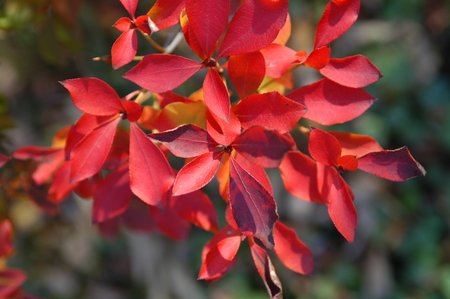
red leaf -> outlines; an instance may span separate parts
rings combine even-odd
[[[204,51],[196,36],[186,13],[186,9],[181,12],[180,21],[180,23],[186,42],[189,46],[199,58],[203,61],[210,57],[204,52]]]
[[[106,221],[116,217],[124,212],[127,208],[132,195],[132,193],[130,189],[128,165],[124,165],[108,175],[98,184],[96,189],[93,194],[92,220],[94,223],[98,223]]]
[[[279,221],[278,221],[274,228],[275,252],[280,260],[285,266],[293,271],[306,275],[311,275],[314,269],[312,252],[297,236],[296,232]]]
[[[366,155],[358,159],[358,168],[371,174],[393,181],[404,181],[414,177],[426,175],[426,171],[424,169],[411,155],[406,146],[395,150],[389,150],[369,153]]]
[[[48,194],[47,198],[49,202],[57,203],[62,202],[74,189],[77,186],[78,182],[74,183],[70,183],[70,163],[66,161],[54,174],[53,179],[48,190]]]
[[[10,256],[14,253],[14,249],[12,241],[12,225],[10,221],[11,220],[2,220],[0,223],[0,258],[2,258]]]
[[[278,78],[282,77],[289,68],[297,62],[296,52],[290,48],[283,45],[273,43],[267,47],[261,50],[265,60],[265,65],[266,75],[272,78]]]
[[[123,104],[123,108],[124,107],[127,119],[131,122],[135,122],[138,121],[142,114],[143,108],[143,106],[136,102],[132,101],[127,101]]]
[[[228,30],[225,36],[219,51],[217,59],[228,56],[247,53],[257,51],[263,49],[273,42],[282,28],[286,21],[288,12],[288,0],[282,0],[274,1],[266,0],[247,0],[239,7],[230,23]]]
[[[169,91],[174,89],[183,83],[199,70],[203,67],[201,64],[197,62],[180,56],[164,54],[150,54],[152,55],[147,55],[132,69],[123,75],[123,77],[150,91],[159,93]]]
[[[280,172],[286,189],[295,196],[304,200],[315,202],[324,203],[318,189],[317,172],[316,162],[306,155],[300,152],[288,152],[279,167]],[[303,182],[300,185],[299,182]]]
[[[198,190],[203,187],[211,181],[218,169],[223,152],[211,152],[203,154],[194,159],[184,166],[178,173],[174,183],[173,191],[173,195],[176,196],[189,193]]]
[[[38,186],[43,184],[48,181],[51,176],[62,164],[64,160],[64,153],[61,148],[59,151],[53,154],[46,157],[40,165],[36,169],[32,175],[33,180]]]
[[[111,149],[109,152],[105,162],[103,166],[104,169],[113,170],[117,168],[127,161],[129,156],[129,143],[130,137],[128,132],[122,129],[118,128],[116,131]]]
[[[317,164],[319,185],[321,190],[322,196],[327,204],[330,217],[338,231],[342,234],[347,241],[353,242],[357,223],[357,213],[353,203],[353,200],[351,190],[343,179],[338,173],[335,168],[321,164]]]
[[[281,283],[275,271],[275,269],[266,251],[258,245],[252,240],[249,240],[252,257],[258,272],[263,280],[267,290],[269,294],[271,299],[279,299],[283,298],[282,292],[282,288]]]
[[[119,37],[114,43],[112,47],[111,52],[112,65],[114,69],[120,68],[125,65],[132,61],[136,54],[137,53],[138,43],[137,35],[135,30],[129,30],[122,33]]]
[[[311,128],[310,137],[308,147],[311,157],[318,162],[330,166],[336,166],[338,165],[337,161],[341,155],[341,146],[338,140],[334,136],[329,133],[316,128]]]
[[[350,155],[354,156],[359,157],[363,156],[371,152],[383,151],[383,149],[374,138],[368,136],[350,133],[344,132],[328,132],[337,138],[341,145],[342,149],[342,155]]]
[[[348,57],[341,59],[330,59],[329,63],[324,67],[319,70],[321,74],[331,80],[341,85],[353,88],[361,88],[371,84],[377,81],[382,77],[379,70],[367,57],[360,55]]]
[[[228,121],[230,116],[230,101],[227,89],[221,77],[215,69],[210,68],[206,76],[203,84],[204,100],[208,109],[218,117],[224,121]]]
[[[255,179],[273,196],[274,196],[273,188],[270,180],[264,168],[256,164],[251,162],[238,153],[237,153],[235,157],[235,159],[243,169],[247,172]]]
[[[191,124],[183,125],[171,130],[160,133],[149,134],[148,136],[154,140],[163,144],[176,156],[184,158],[192,158],[213,151],[219,146],[209,135],[207,131],[202,128]]]
[[[134,196],[132,196],[130,201],[128,207],[124,213],[119,216],[123,221],[127,227],[134,231],[141,232],[146,232],[148,233],[157,231],[157,226],[155,220],[151,216],[148,209],[148,205]]]
[[[304,61],[305,66],[306,66],[320,70],[326,66],[329,63],[330,59],[331,49],[328,47],[321,47],[323,48],[318,48],[312,51],[305,62]]]
[[[276,130],[283,134],[292,130],[301,117],[306,113],[306,107],[291,100],[277,92],[275,91],[262,94],[258,94],[252,95],[238,103],[233,110],[234,112],[241,122],[242,128],[247,129],[253,126],[262,126],[270,130]]]
[[[44,147],[34,146],[24,146],[17,149],[12,153],[12,157],[15,159],[22,160],[27,160],[31,159],[37,161],[42,161],[47,159],[62,150],[59,148]]]
[[[249,53],[231,56],[228,62],[228,71],[229,77],[234,86],[239,97],[242,99],[256,92],[264,78],[265,72],[265,62],[263,54],[259,51]]]
[[[276,131],[269,131],[261,127],[252,127],[244,132],[236,138],[232,145],[236,151],[250,161],[265,168],[274,168],[278,166],[284,156],[294,145],[292,142]]]
[[[212,56],[218,40],[228,23],[228,18],[230,14],[230,0],[215,1],[205,0],[186,0],[186,11],[190,25],[204,53],[208,57]],[[205,12],[205,7],[208,10]]]
[[[86,113],[99,116],[108,115],[112,115],[123,111],[122,102],[120,98],[112,87],[102,80],[95,78],[80,78],[78,79],[71,79],[60,82],[70,93],[75,106]]]
[[[211,112],[207,111],[206,115],[207,125],[207,129],[209,134],[218,144],[223,145],[228,145],[233,142],[236,137],[241,133],[241,123],[232,110],[230,110],[230,116],[227,122],[223,120],[211,113]]]
[[[0,153],[0,168],[10,159],[9,157],[4,155]]]
[[[184,0],[157,0],[153,7],[149,11],[147,15],[156,26],[161,30],[176,24],[180,21],[180,14],[184,7]]]
[[[170,91],[162,93],[156,94],[156,98],[160,104],[160,107],[163,108],[169,104],[171,103],[178,102],[189,104],[194,102],[194,100],[187,98]]]
[[[230,181],[229,185],[230,203],[232,210],[233,216],[242,234],[247,237],[254,236],[260,239],[267,248],[273,249],[274,245],[273,234],[273,227],[278,219],[278,215],[276,209],[276,204],[272,196],[264,187],[239,165],[237,161],[230,157]]]
[[[174,210],[166,206],[163,211],[155,207],[151,206],[149,208],[152,218],[155,219],[158,229],[163,233],[172,239],[178,241],[187,239],[191,226],[189,222],[181,218],[176,214]]]
[[[135,123],[130,123],[130,156],[129,160],[130,174],[130,186],[133,193],[146,203],[153,206],[163,207],[163,198],[172,186],[174,179],[174,174],[165,157],[160,150],[139,128]]]
[[[71,173],[70,176],[72,183],[89,177],[97,173],[102,167],[111,148],[117,125],[121,118],[116,118],[100,125],[84,137],[72,150],[70,156]]]
[[[138,0],[119,0],[126,9],[130,15],[131,16],[134,18],[136,9],[137,8]]]
[[[119,19],[113,26],[114,27],[120,31],[124,32],[129,30],[133,28],[133,24],[132,20],[126,17],[123,17]]]
[[[288,94],[287,97],[301,104],[305,105],[308,109],[303,117],[324,125],[331,125],[346,122],[357,117],[366,111],[373,103],[376,99],[362,89],[349,88],[338,84],[325,78],[317,82],[300,88]]]
[[[214,206],[210,200],[207,195],[200,191],[194,191],[194,192],[187,194],[179,196],[172,196],[171,201],[170,199],[171,206],[178,216],[194,224],[199,227],[208,231],[214,232],[218,232],[218,225],[216,211]]]
[[[198,277],[198,279],[205,279],[209,280],[217,278],[222,276],[229,270],[229,266],[234,259],[240,246],[241,240],[240,235],[231,235],[222,239],[209,250],[202,264]]]
[[[314,48],[320,48],[327,45],[331,42],[336,39],[348,29],[356,20],[359,14],[360,2],[359,0],[333,0],[328,3],[322,16],[318,24],[315,37]]]
[[[4,299],[15,298],[19,298],[16,296],[19,291],[19,289],[22,284],[26,279],[26,275],[23,271],[16,269],[2,269],[0,272],[0,298],[6,298]]]
[[[351,171],[355,171],[358,167],[358,161],[355,156],[349,155],[343,155],[338,159],[337,163],[345,169]]]

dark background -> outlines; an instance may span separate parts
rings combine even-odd
[[[285,192],[277,172],[270,172],[281,217],[298,231],[298,235],[313,251],[315,259],[315,275],[311,277],[301,276],[287,269],[272,255],[272,259],[282,282],[286,298],[311,298],[315,299],[346,298],[380,299],[385,298],[450,298],[450,240],[449,236],[450,200],[450,0],[362,0],[360,17],[352,28],[332,44],[333,58],[361,54],[370,58],[381,71],[384,78],[365,89],[379,99],[364,115],[348,123],[331,128],[373,136],[387,150],[407,145],[413,155],[427,170],[427,176],[400,183],[393,183],[358,171],[347,174],[346,178],[355,192],[359,221],[355,242],[350,245],[337,233],[327,215],[325,207],[301,201]],[[160,235],[143,235],[125,231],[113,242],[101,238],[90,221],[90,201],[70,197],[62,204],[60,216],[45,216],[21,195],[10,198],[1,193],[1,213],[10,216],[16,229],[16,254],[9,262],[9,266],[23,269],[30,275],[25,285],[26,291],[42,298],[66,299],[79,298],[150,298],[154,299],[179,298],[268,298],[264,286],[256,271],[245,242],[240,250],[238,264],[225,278],[211,285],[196,280],[200,264],[200,250],[212,235],[194,228],[187,242],[174,242]],[[49,146],[54,133],[60,128],[76,121],[80,113],[73,105],[68,94],[58,81],[80,77],[97,77],[109,83],[122,96],[135,89],[135,85],[120,76],[131,67],[127,66],[113,72],[109,64],[91,61],[93,57],[109,54],[111,46],[120,33],[111,25],[127,13],[118,0],[0,0],[0,152],[7,154],[19,146],[30,144]],[[328,1],[291,1],[292,36],[288,45],[296,50],[311,51],[315,27]],[[302,68],[296,71],[297,87],[317,80],[317,71]],[[223,205],[214,185],[206,189],[215,204]],[[154,2],[141,0],[137,14],[145,14]],[[153,50],[141,38],[138,55],[150,54]],[[191,91],[201,86],[201,82],[192,81],[180,93]],[[181,44],[174,53],[183,55],[191,55],[185,44]],[[155,34],[154,39],[162,43],[171,29]]]

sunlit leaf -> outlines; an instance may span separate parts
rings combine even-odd
[[[260,51],[250,52],[250,53],[235,55],[231,56],[228,62],[228,71],[229,77],[234,86],[239,97],[242,99],[256,92],[264,78],[266,72],[265,67],[266,62]]]
[[[111,49],[111,58],[113,68],[116,69],[121,67],[127,64],[132,61],[136,54],[137,53],[138,43],[137,35],[135,30],[129,30],[122,33],[119,37],[114,43]]]
[[[318,162],[330,166],[335,166],[338,164],[337,161],[341,155],[341,146],[338,140],[334,136],[329,133],[319,129],[315,128],[311,128],[310,139],[308,145],[309,152],[312,158]]]

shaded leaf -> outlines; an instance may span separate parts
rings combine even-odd
[[[61,149],[59,148],[44,147],[34,146],[22,146],[14,151],[11,156],[15,159],[22,160],[29,160],[29,159],[37,161],[41,161],[45,160],[61,151]],[[2,155],[4,158],[5,163],[8,157]]]
[[[153,7],[151,8],[147,14],[153,23],[161,30],[176,24],[180,21],[180,14],[184,7],[184,0],[157,0]]]
[[[241,154],[237,153],[235,157],[235,159],[244,170],[246,171],[255,179],[273,196],[274,196],[273,188],[270,180],[266,172],[263,167],[251,162],[243,156]],[[229,172],[228,175],[229,177]]]
[[[138,0],[119,0],[126,9],[130,15],[130,16],[134,18],[136,9],[137,8]]]
[[[191,226],[189,222],[179,217],[173,209],[168,206],[165,207],[164,210],[161,210],[156,207],[150,206],[149,208],[151,216],[156,222],[158,229],[163,233],[170,238],[174,240],[179,241],[187,239]]]
[[[354,156],[359,157],[363,156],[371,152],[383,151],[383,149],[374,138],[364,135],[350,133],[344,132],[327,132],[336,137],[341,145],[342,149],[342,155],[350,155]]]
[[[0,168],[10,159],[9,157],[4,155],[0,153]]]
[[[211,112],[207,111],[206,115],[207,125],[207,129],[209,134],[218,144],[226,146],[233,142],[236,137],[241,133],[241,123],[232,110],[230,110],[230,116],[227,122],[211,113]]]
[[[74,182],[76,183],[70,181],[70,163],[66,161],[54,174],[50,186],[48,190],[48,194],[47,198],[49,202],[57,203],[62,202],[74,189],[77,186],[78,182]]]
[[[132,101],[126,101],[123,105],[126,114],[126,118],[131,122],[135,122],[138,121],[142,114],[143,108],[143,106],[136,102]]]
[[[273,43],[261,50],[265,60],[265,65],[266,75],[272,78],[278,78],[282,77],[285,72],[293,65],[298,61],[295,51],[283,45]]]
[[[338,165],[337,161],[341,155],[341,146],[338,140],[334,136],[329,133],[319,129],[315,128],[311,128],[310,137],[308,145],[309,152],[312,158],[318,162],[330,166],[336,166]]]
[[[204,128],[206,128],[206,115],[207,107],[203,101],[200,100],[196,102],[187,103],[177,102],[171,103],[164,107],[161,111],[157,116],[153,123],[153,127],[159,131],[163,131],[170,130],[182,125],[189,124],[194,124]]]
[[[265,67],[265,61],[263,56],[260,51],[250,52],[250,53],[235,55],[231,56],[228,62],[228,71],[229,77],[234,86],[239,97],[242,99],[256,92],[264,78],[266,72]]]

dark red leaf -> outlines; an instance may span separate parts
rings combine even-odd
[[[273,43],[267,47],[261,50],[265,60],[265,65],[266,75],[272,78],[278,78],[282,77],[289,68],[297,62],[296,52],[290,48],[283,45]]]
[[[218,170],[223,152],[211,152],[203,154],[194,159],[184,166],[178,173],[174,183],[173,192],[174,196],[185,194],[198,190],[203,187],[210,182]]]
[[[49,215],[57,215],[59,211],[58,206],[58,205],[48,200],[48,192],[36,187],[37,186],[31,185],[25,188],[26,192],[30,199],[34,202],[41,212],[45,213]]]
[[[136,9],[137,8],[138,0],[119,0],[126,9],[132,18],[134,18]]]
[[[111,148],[117,125],[121,118],[117,118],[100,125],[84,137],[72,150],[70,156],[71,173],[70,176],[72,182],[76,182],[94,175],[101,169]]]
[[[291,140],[287,139],[283,135],[276,131],[269,131],[261,127],[251,127],[236,138],[232,145],[236,151],[250,161],[265,168],[273,168],[278,167],[285,154],[290,150],[291,150],[294,145]]]
[[[0,153],[0,168],[10,159],[9,157],[4,155]]]
[[[331,80],[341,85],[353,88],[361,88],[371,84],[377,81],[382,77],[379,70],[367,57],[360,55],[348,57],[341,59],[331,59],[326,66],[320,69],[321,74]]]
[[[318,24],[315,36],[314,48],[320,48],[327,45],[331,42],[336,39],[348,29],[356,20],[359,14],[360,2],[359,0],[333,0],[328,3]]]
[[[191,193],[179,196],[174,196],[170,199],[170,203],[171,207],[176,213],[180,217],[194,224],[199,227],[208,231],[214,232],[218,232],[218,225],[216,211],[214,206],[206,194],[198,190]]]
[[[180,21],[180,14],[184,7],[184,0],[157,0],[153,7],[149,11],[147,15],[156,26],[161,30],[176,24]]]
[[[157,231],[157,226],[155,220],[151,216],[148,209],[148,205],[133,195],[128,205],[128,207],[124,213],[120,215],[120,218],[127,227],[134,231],[140,232],[144,232],[149,233]]]
[[[414,177],[426,175],[426,171],[424,169],[412,156],[406,146],[395,150],[389,150],[369,153],[366,155],[358,159],[358,168],[374,175],[393,181],[404,181]]]
[[[272,196],[262,185],[240,166],[236,160],[230,157],[230,181],[229,186],[230,202],[233,216],[242,234],[247,237],[254,236],[260,239],[267,248],[273,249],[274,245],[273,232],[273,227],[278,219],[278,215],[276,209],[276,204]]]
[[[114,69],[120,68],[125,65],[132,61],[136,54],[137,53],[138,43],[137,35],[135,30],[129,30],[122,33],[119,37],[114,43],[112,47],[111,52],[112,65]]]
[[[259,51],[249,53],[231,56],[228,62],[228,71],[229,77],[234,86],[239,97],[242,99],[256,92],[264,78],[265,74],[265,63],[264,56]]]
[[[328,47],[321,47],[323,48],[318,48],[312,51],[305,62],[304,61],[305,66],[306,66],[320,70],[326,66],[329,63],[330,59],[331,49]]]
[[[116,217],[121,214],[126,210],[132,195],[130,188],[128,164],[124,165],[108,175],[99,183],[93,194],[92,221],[95,223],[103,222]]]
[[[233,142],[236,137],[241,133],[241,123],[232,110],[230,110],[230,116],[227,122],[223,120],[211,113],[211,112],[207,111],[206,115],[207,123],[207,129],[209,134],[218,144],[223,145],[228,145]]]
[[[263,167],[251,162],[248,160],[243,156],[238,153],[237,153],[235,157],[235,159],[244,170],[246,171],[255,179],[273,196],[274,196],[273,188],[270,180],[266,172]]]
[[[318,189],[317,172],[316,162],[306,155],[298,151],[296,152],[288,152],[279,167],[280,172],[286,189],[295,196],[304,200],[315,202],[324,203]]]
[[[124,107],[127,119],[131,122],[135,122],[138,121],[142,114],[143,108],[143,106],[136,102],[132,101],[127,101],[123,104],[123,108]]]
[[[129,160],[130,174],[130,186],[133,193],[146,203],[153,206],[161,207],[164,205],[163,198],[172,186],[174,179],[174,174],[166,158],[161,151],[141,130],[135,123],[130,123],[130,156]]]
[[[262,126],[270,130],[276,130],[283,134],[292,130],[301,117],[306,113],[306,107],[291,100],[277,92],[275,91],[262,94],[258,94],[252,95],[238,103],[233,110],[234,112],[241,122],[242,128],[247,129],[253,126]]]
[[[77,79],[71,79],[60,82],[70,93],[75,106],[86,113],[99,116],[108,115],[112,115],[123,111],[122,102],[120,98],[112,87],[102,80],[95,78],[79,78]]]
[[[312,158],[318,162],[330,166],[336,166],[338,165],[337,161],[341,155],[341,146],[338,140],[334,136],[329,133],[319,129],[315,128],[311,128],[310,139],[308,145],[309,152]]]
[[[175,211],[169,207],[165,207],[163,211],[156,207],[150,206],[149,208],[151,216],[156,222],[157,226],[159,230],[170,238],[178,241],[187,239],[191,226],[189,222],[179,217]]]
[[[152,55],[147,55],[132,69],[123,75],[123,77],[150,91],[159,93],[169,91],[174,89],[183,83],[199,70],[202,68],[202,64],[197,62],[180,56],[164,54],[150,54]]]
[[[252,257],[259,274],[263,280],[266,287],[268,293],[272,299],[283,299],[282,288],[281,283],[275,271],[275,269],[266,251],[254,242],[253,240],[249,239],[250,246]]]
[[[218,117],[224,121],[228,121],[230,116],[230,101],[227,89],[221,77],[215,69],[210,68],[207,74],[203,83],[204,100],[208,109]]]
[[[267,0],[247,0],[239,7],[230,23],[229,27],[218,53],[218,58],[239,54],[243,54],[260,50],[266,47],[273,42],[282,28],[286,21],[288,12],[288,0],[279,0],[275,1]]]
[[[358,157],[361,157],[371,152],[383,151],[383,149],[374,138],[368,136],[350,133],[344,132],[328,132],[336,137],[341,145],[342,149],[342,155],[350,155]]]
[[[116,169],[128,160],[129,154],[129,143],[130,137],[129,132],[122,129],[118,128],[115,133],[113,144],[109,153],[103,166],[104,169],[112,170]]]
[[[215,49],[218,40],[228,23],[228,18],[230,14],[230,0],[215,1],[205,0],[185,0],[186,6],[186,11],[190,25],[204,53],[207,57],[211,57]]]
[[[48,190],[48,194],[47,198],[49,202],[57,203],[62,202],[74,189],[77,186],[78,182],[74,183],[70,182],[70,162],[65,162],[54,174],[52,181]]]
[[[0,258],[2,258],[10,256],[14,253],[14,249],[12,241],[12,225],[10,221],[11,220],[2,220],[0,223]]]
[[[362,89],[356,89],[343,86],[325,78],[317,82],[300,88],[286,95],[288,98],[306,106],[308,109],[306,113],[303,117],[324,125],[331,125],[346,122],[357,117],[366,111],[373,103],[376,99]]]
[[[297,236],[296,232],[279,221],[278,221],[274,228],[275,252],[284,265],[293,271],[306,275],[312,275],[314,267],[313,262],[313,256],[311,251]]]
[[[176,156],[184,158],[192,158],[215,150],[218,146],[216,142],[210,137],[207,131],[202,128],[191,124],[183,125],[171,130],[160,133],[149,134],[148,136],[154,140],[163,144]]]

